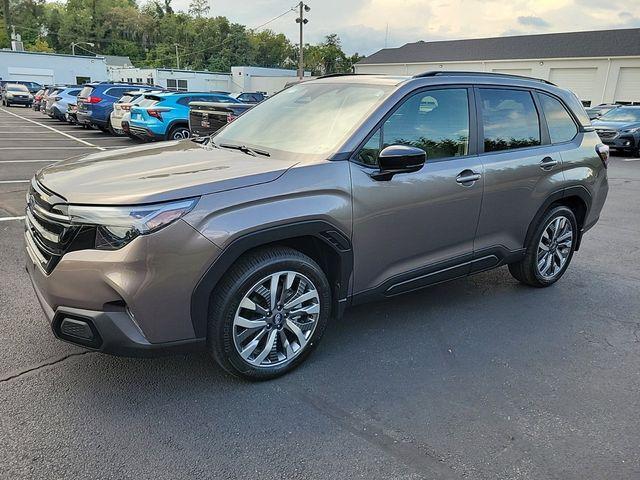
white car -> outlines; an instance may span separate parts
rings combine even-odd
[[[138,104],[136,103],[143,99],[143,93],[152,93],[155,91],[145,90],[133,90],[123,94],[123,95],[118,101],[114,103],[114,108],[110,115],[111,125],[113,129],[119,136],[127,133],[123,130],[122,124],[123,120],[128,122],[130,117],[130,108]]]

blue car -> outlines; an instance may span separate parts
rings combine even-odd
[[[138,105],[131,108],[129,127],[129,135],[146,140],[175,140],[190,137],[189,122],[189,102],[208,102],[241,103],[241,102],[227,95],[215,93],[179,92],[167,92],[163,93],[145,94],[143,99]]]
[[[66,121],[66,114],[69,103],[75,104],[79,93],[82,88],[81,86],[71,86],[69,87],[61,87],[52,92],[46,97],[46,101],[42,103],[41,110],[50,117],[55,118],[62,121]]]
[[[113,109],[113,105],[124,93],[136,89],[147,90],[158,89],[152,85],[145,85],[115,82],[100,82],[94,83],[86,84],[77,97],[77,117],[78,123],[95,126],[106,132],[112,130],[110,123],[110,115]]]

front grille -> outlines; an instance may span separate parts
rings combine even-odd
[[[70,245],[78,233],[79,227],[71,225],[70,219],[61,209],[63,199],[48,191],[33,178],[27,196],[27,205],[25,215],[25,237],[28,250],[33,259],[37,261],[46,273],[50,273],[57,264],[62,256],[68,251]]]
[[[616,138],[618,134],[618,132],[614,130],[613,130],[596,129],[596,131],[601,140],[603,140],[607,139],[607,140]]]

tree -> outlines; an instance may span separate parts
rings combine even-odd
[[[189,14],[197,18],[207,16],[211,8],[209,4],[208,0],[191,0],[188,10]]]
[[[53,53],[54,52],[53,48],[50,47],[46,39],[40,37],[36,40],[34,44],[26,46],[28,51]]]

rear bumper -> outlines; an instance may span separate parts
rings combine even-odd
[[[128,127],[128,134],[142,139],[149,140],[164,140],[164,135],[160,135],[155,133],[149,129],[143,127],[132,125],[129,122]]]

